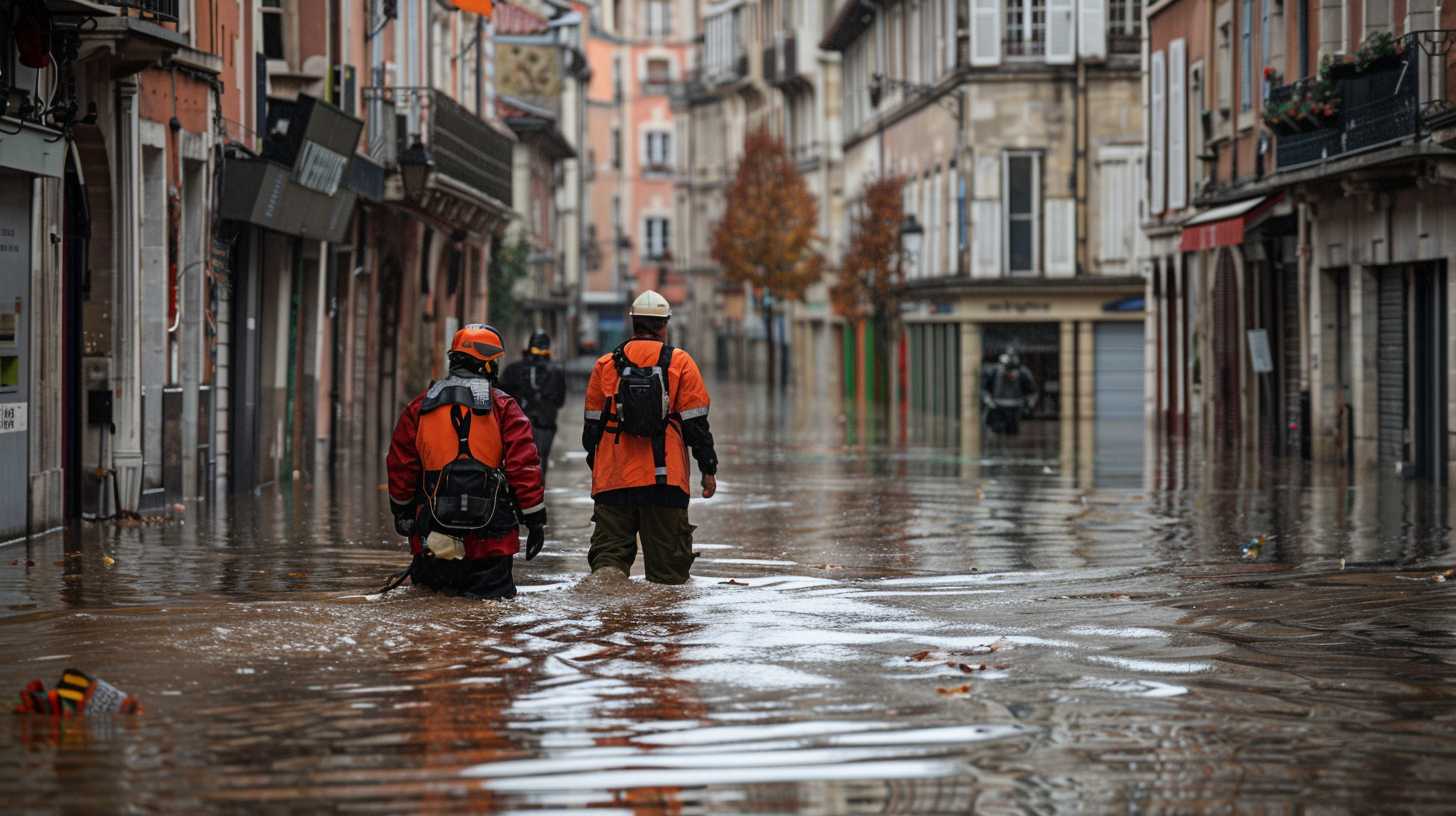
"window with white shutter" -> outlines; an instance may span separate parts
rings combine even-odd
[[[1177,210],[1187,206],[1188,155],[1187,150],[1187,103],[1186,42],[1183,38],[1170,42],[1168,52],[1168,80],[1167,84],[1168,130],[1168,183],[1167,202],[1169,209]]]
[[[1080,0],[1078,11],[1078,30],[1077,43],[1078,53],[1085,59],[1104,59],[1107,52],[1106,0]]]
[[[1046,276],[1058,278],[1074,277],[1076,272],[1076,231],[1075,200],[1069,199],[1050,199],[1045,202],[1045,227],[1044,232]]]
[[[1163,51],[1154,51],[1151,56],[1150,67],[1151,97],[1149,134],[1151,144],[1150,157],[1150,203],[1152,215],[1159,215],[1164,211],[1165,175],[1166,117],[1165,95],[1166,89],[1166,74],[1165,55]]]
[[[1001,48],[1001,0],[971,0],[973,5],[971,64],[975,66],[992,66],[999,65],[1002,59]]]
[[[972,206],[972,236],[973,254],[972,275],[978,278],[998,278],[1002,276],[1000,244],[1002,229],[999,201],[994,199],[974,200]]]
[[[1126,146],[1107,146],[1100,149],[1098,155],[1098,207],[1096,212],[1098,239],[1098,258],[1106,272],[1132,269],[1128,264],[1135,260],[1135,246],[1140,227],[1138,213],[1141,188],[1139,182],[1141,153],[1138,148]]]
[[[1072,64],[1075,60],[1075,23],[1074,19],[1075,0],[1047,0],[1046,10],[1047,18],[1046,63],[1051,64]]]
[[[942,274],[940,245],[942,233],[941,223],[940,172],[928,178],[927,192],[929,197],[929,206],[928,213],[929,217],[928,252],[928,276],[933,277],[938,277]]]

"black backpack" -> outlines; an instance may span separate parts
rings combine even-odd
[[[666,484],[666,468],[665,439],[671,416],[669,409],[670,397],[668,378],[673,347],[664,342],[655,365],[651,367],[640,367],[625,357],[625,342],[613,350],[612,357],[618,376],[618,384],[611,411],[602,418],[613,421],[618,443],[622,432],[651,439],[657,484]]]

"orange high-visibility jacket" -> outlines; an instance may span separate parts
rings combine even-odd
[[[687,352],[679,348],[674,350],[669,366],[667,381],[670,420],[666,434],[667,484],[691,496],[688,450],[691,443],[701,472],[716,473],[716,460],[707,426],[709,395],[697,365]],[[609,425],[600,436],[593,451],[592,486],[593,497],[608,491],[657,485],[651,441],[647,438],[624,433],[617,435]],[[587,439],[591,437],[590,429],[601,422],[604,412],[612,413],[619,378],[611,353],[599,358],[591,375],[585,399],[585,417],[588,427]],[[657,364],[662,346],[661,341],[635,338],[626,344],[624,354],[632,364],[648,368]]]

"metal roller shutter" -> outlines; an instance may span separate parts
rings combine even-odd
[[[1405,270],[1387,270],[1378,276],[1377,398],[1379,459],[1383,462],[1398,462],[1405,458],[1405,429],[1407,412],[1406,317]]]
[[[1094,481],[1099,485],[1136,482],[1142,473],[1142,450],[1144,435],[1143,400],[1144,380],[1144,337],[1142,323],[1100,323],[1095,326],[1094,345]]]

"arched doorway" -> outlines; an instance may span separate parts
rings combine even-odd
[[[62,432],[62,459],[64,474],[64,512],[67,519],[108,513],[110,482],[94,474],[110,468],[114,429],[109,374],[114,339],[112,323],[115,272],[112,187],[108,152],[102,131],[94,125],[74,127],[74,149],[66,163],[63,196],[63,252],[62,337],[64,425]]]

